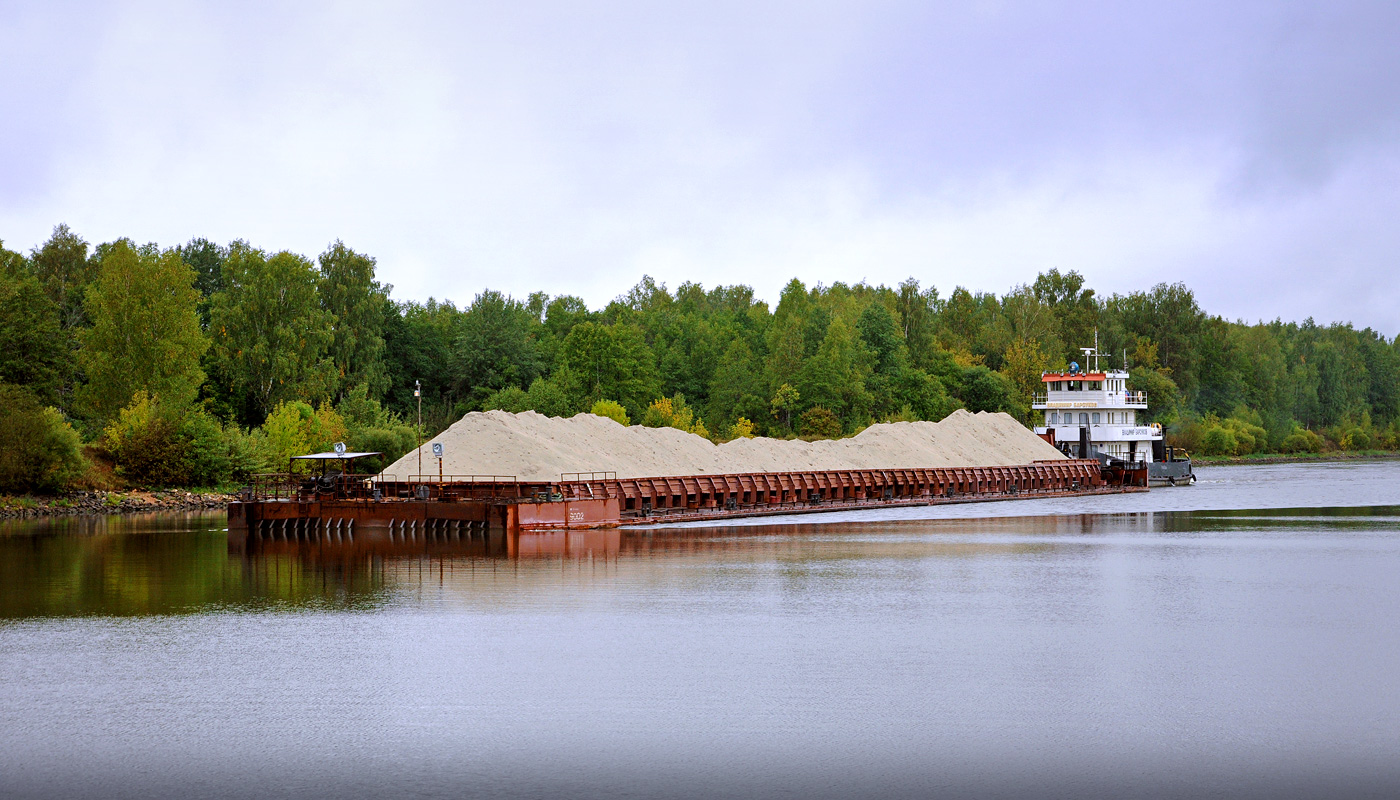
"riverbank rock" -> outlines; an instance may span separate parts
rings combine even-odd
[[[196,493],[179,490],[134,490],[126,492],[82,491],[56,497],[18,497],[0,498],[0,519],[19,519],[61,516],[127,514],[169,511],[223,510],[233,496],[220,493]]]

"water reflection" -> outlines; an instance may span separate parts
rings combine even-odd
[[[547,576],[556,564],[627,564],[634,569],[652,562],[692,559],[774,564],[800,575],[811,569],[838,576],[843,564],[1058,555],[1112,538],[1198,536],[1217,532],[1325,530],[1335,535],[1378,535],[1400,530],[1400,505],[1354,508],[1152,512],[1121,514],[1070,514],[1022,517],[748,525],[565,532],[375,545],[265,541],[246,553],[229,547],[222,514],[174,514],[13,522],[0,524],[0,618],[189,614],[222,609],[371,609],[391,601],[435,575],[446,586],[446,575],[476,575],[475,563],[515,563],[512,581],[542,565]]]

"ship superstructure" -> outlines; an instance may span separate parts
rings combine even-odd
[[[1148,465],[1150,483],[1160,485],[1188,484],[1194,480],[1188,455],[1166,447],[1160,426],[1144,422],[1147,406],[1146,393],[1131,391],[1127,386],[1129,372],[1122,369],[1100,369],[1099,362],[1105,357],[1094,348],[1083,348],[1086,364],[1071,363],[1068,372],[1046,372],[1041,375],[1046,392],[1033,398],[1032,408],[1043,413],[1043,425],[1033,429],[1073,456],[1084,458],[1091,457],[1109,463],[1116,461],[1131,465]]]

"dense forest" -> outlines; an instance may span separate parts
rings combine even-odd
[[[1131,388],[1148,393],[1150,419],[1163,424],[1176,444],[1207,454],[1396,449],[1400,435],[1400,351],[1394,338],[1342,323],[1229,321],[1204,312],[1187,286],[1167,283],[1126,295],[1098,296],[1076,272],[1047,271],[999,296],[955,288],[946,294],[911,277],[896,287],[840,284],[808,286],[794,278],[771,309],[746,286],[659,285],[648,277],[599,310],[577,297],[539,292],[517,299],[486,288],[462,308],[447,300],[397,301],[375,275],[376,260],[337,241],[314,260],[288,251],[268,252],[241,240],[224,246],[200,238],[170,249],[123,239],[93,246],[63,224],[28,254],[0,248],[0,492],[59,491],[73,486],[156,485],[218,486],[284,466],[289,455],[328,447],[334,440],[396,458],[471,410],[499,409],[569,415],[588,410],[631,423],[684,428],[719,441],[752,434],[836,438],[880,421],[938,419],[957,408],[1005,411],[1027,421],[1042,371],[1062,369],[1096,338],[1112,365],[1131,368]],[[420,386],[423,431],[416,427]]]

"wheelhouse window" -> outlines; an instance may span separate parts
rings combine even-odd
[[[1058,424],[1059,420],[1059,416],[1057,412],[1051,412],[1049,422],[1052,425]]]
[[[1092,415],[1092,424],[1100,424],[1100,413],[1095,411]]]
[[[1087,413],[1080,413],[1079,417],[1079,421],[1081,425],[1089,425],[1089,417]]]

